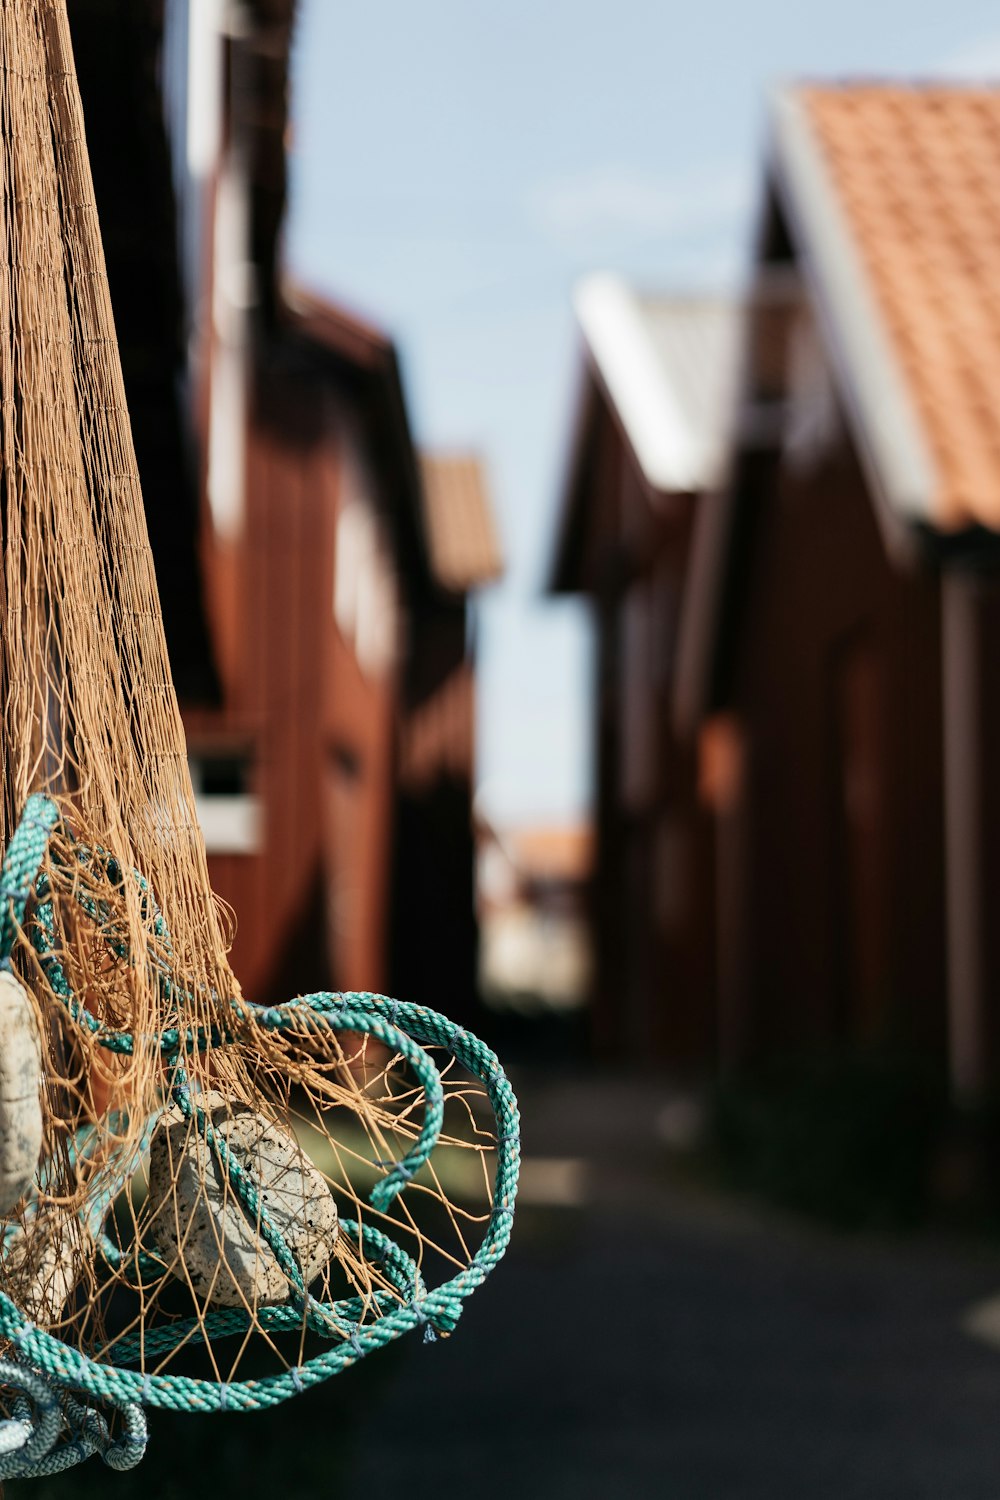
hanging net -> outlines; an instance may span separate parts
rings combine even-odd
[[[412,1329],[445,1336],[508,1243],[518,1163],[517,1106],[495,1056],[476,1039],[430,1010],[371,995],[319,993],[266,1009],[243,997],[227,960],[231,917],[212,895],[170,672],[119,363],[65,9],[61,0],[0,0],[0,519],[2,550],[0,686],[3,720],[2,870],[0,896],[0,1477],[53,1472],[94,1451],[118,1468],[137,1462],[145,1443],[144,1405],[203,1411],[266,1407],[304,1389]]]

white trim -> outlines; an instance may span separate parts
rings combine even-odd
[[[207,852],[211,854],[256,854],[262,846],[262,810],[259,798],[248,794],[226,795],[214,795],[196,794],[195,805]]]
[[[794,89],[782,87],[771,96],[775,162],[796,238],[803,253],[804,273],[811,278],[825,337],[846,387],[845,398],[861,428],[861,458],[870,462],[878,487],[891,507],[906,520],[934,523],[938,484],[932,460],[861,258],[804,105]]]
[[[186,155],[188,171],[194,180],[204,180],[214,167],[218,156],[222,135],[222,93],[223,73],[221,47],[226,7],[225,0],[187,0],[188,45]]]
[[[592,355],[644,475],[653,488],[666,493],[692,493],[701,490],[706,480],[706,459],[690,433],[643,320],[636,298],[618,277],[603,272],[583,278],[574,291],[574,309]]]
[[[230,542],[240,535],[245,515],[248,357],[247,309],[252,303],[252,268],[247,259],[249,252],[249,192],[246,170],[237,150],[229,151],[219,175],[215,206],[213,313],[215,336],[212,353],[207,474],[207,491],[213,523],[219,536]]]

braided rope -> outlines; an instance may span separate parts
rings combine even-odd
[[[101,1361],[69,1346],[32,1323],[6,1294],[0,1292],[0,1336],[11,1343],[16,1357],[0,1362],[0,1384],[19,1390],[14,1421],[0,1425],[0,1478],[55,1472],[95,1452],[116,1469],[137,1463],[146,1444],[142,1405],[194,1412],[265,1409],[325,1380],[415,1328],[448,1333],[455,1328],[465,1300],[481,1286],[506,1251],[510,1239],[520,1157],[518,1112],[514,1094],[495,1054],[476,1037],[432,1010],[368,992],[317,992],[268,1009],[232,1002],[233,1025],[210,1029],[168,1027],[153,1039],[169,1064],[171,1098],[202,1134],[289,1281],[290,1304],[258,1310],[259,1325],[274,1330],[306,1324],[318,1333],[339,1333],[342,1341],[295,1368],[258,1379],[226,1384],[184,1376],[146,1375],[126,1366],[140,1357],[140,1339],[124,1340]],[[489,1224],[483,1241],[467,1266],[440,1286],[427,1290],[412,1259],[383,1231],[344,1220],[341,1228],[380,1259],[402,1302],[383,1292],[373,1300],[379,1317],[362,1325],[360,1298],[325,1304],[310,1298],[289,1247],[261,1205],[253,1178],[239,1166],[190,1091],[181,1058],[209,1046],[225,1045],[247,1019],[269,1031],[340,1029],[373,1037],[406,1059],[420,1085],[424,1104],[423,1124],[415,1143],[401,1160],[388,1165],[368,1200],[383,1212],[429,1159],[442,1129],[444,1095],[440,1073],[423,1047],[443,1048],[483,1084],[497,1122],[497,1161]],[[32,795],[8,847],[0,874],[0,967],[10,967],[14,942],[23,928],[28,901],[35,899],[31,938],[50,985],[75,1020],[89,1027],[100,1045],[116,1053],[131,1054],[136,1040],[130,1032],[108,1028],[76,1001],[56,956],[52,896],[41,867],[60,810],[49,798]],[[193,1335],[190,1322],[144,1332],[145,1353],[167,1353]],[[247,1331],[251,1321],[245,1310],[226,1309],[209,1314],[202,1337]],[[123,1435],[113,1442],[102,1414],[79,1403],[72,1391],[106,1403],[123,1413]],[[99,1230],[110,1202],[103,1202],[87,1214],[108,1263],[121,1264],[122,1254]],[[125,878],[112,857],[78,846],[80,858],[100,857],[113,880]],[[161,974],[164,996],[182,1004],[186,994],[171,974]],[[132,1257],[139,1273],[163,1266],[155,1255],[140,1249]],[[169,953],[169,935],[154,904],[156,934]],[[143,896],[153,901],[139,875]]]

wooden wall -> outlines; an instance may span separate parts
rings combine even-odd
[[[703,1069],[713,1058],[715,1046],[713,848],[710,817],[697,800],[697,756],[675,736],[671,709],[677,626],[696,498],[657,496],[650,491],[606,406],[595,421],[591,442],[593,495],[587,536],[580,539],[580,552],[595,602],[595,713],[596,861],[590,896],[595,952],[593,1030],[595,1049],[602,1054],[655,1058],[680,1071]]]
[[[248,434],[247,503],[243,538],[206,571],[216,626],[235,643],[227,673],[225,709],[219,714],[186,713],[189,744],[193,754],[230,745],[250,752],[250,788],[262,805],[262,845],[256,854],[214,854],[209,862],[216,891],[236,909],[239,925],[232,957],[237,974],[251,999],[271,999],[290,989],[384,987],[394,753],[394,674],[366,677],[334,623],[333,604],[335,547],[349,428],[336,417],[336,398],[326,381],[276,362],[259,371]]]
[[[833,449],[806,471],[776,460],[747,466],[739,502],[752,519],[740,559],[742,602],[733,630],[731,679],[727,696],[742,740],[742,793],[719,820],[720,937],[725,946],[721,1000],[723,1054],[730,1062],[810,1048],[882,1044],[936,1051],[944,1047],[945,1010],[940,613],[939,584],[929,572],[899,572],[888,561],[867,487],[844,434]]]

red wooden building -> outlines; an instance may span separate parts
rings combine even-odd
[[[598,869],[592,917],[597,957],[596,1022],[605,1044],[658,1048],[670,1062],[709,1060],[714,1039],[723,1062],[884,1048],[946,1062],[955,1096],[974,1101],[1000,1085],[1000,928],[990,918],[1000,898],[1000,796],[990,770],[1000,737],[995,680],[1000,667],[1000,197],[1000,90],[859,85],[784,89],[774,100],[758,253],[736,343],[732,310],[722,349],[682,328],[699,310],[629,298],[605,283],[583,293],[587,371],[553,584],[593,595],[597,618],[596,724]],[[710,402],[693,398],[710,348],[714,383]]]
[[[587,823],[495,827],[480,817],[478,831],[478,903],[481,940],[480,983],[485,1000],[491,1007],[538,1017],[576,1013],[587,1003],[590,990],[590,933],[587,919],[589,888],[593,867],[593,831]]]
[[[884,1045],[948,1059],[953,1090],[972,1099],[1000,1083],[1000,784],[991,773],[1000,744],[997,684],[1000,662],[1000,90],[860,85],[785,89],[774,100],[763,219],[729,482],[699,510],[682,623],[675,705],[682,729],[701,736],[715,763],[720,1040],[724,1058],[735,1061],[793,1051]]]
[[[201,0],[85,0],[75,10],[74,29],[129,395],[168,635],[214,885],[239,918],[232,963],[249,997],[264,1000],[306,987],[387,989],[464,1007],[474,992],[476,955],[471,817],[474,681],[466,621],[467,591],[497,576],[499,557],[484,487],[470,462],[422,467],[413,445],[394,346],[382,332],[288,283],[281,260],[293,0],[253,0],[230,27],[223,6]],[[125,98],[109,85],[118,75],[142,81]],[[128,172],[115,152],[124,137]]]
[[[577,309],[585,346],[585,365],[551,584],[554,592],[585,592],[593,601],[596,630],[594,692],[596,862],[590,892],[594,976],[592,997],[595,1047],[602,1052],[658,1057],[682,1069],[702,1067],[714,1052],[712,822],[697,798],[697,754],[674,730],[672,710],[680,613],[687,584],[692,529],[704,496],[721,478],[739,335],[738,309],[726,300],[637,297],[612,278],[596,277],[579,288]]]

